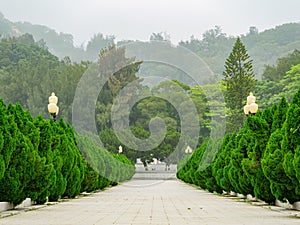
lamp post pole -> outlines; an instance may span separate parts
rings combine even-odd
[[[54,95],[56,94],[53,91],[51,95],[49,98],[48,110],[54,121],[56,121],[56,116],[57,116],[59,111],[59,107],[57,105],[58,101],[58,97]]]
[[[252,92],[250,92],[249,96],[247,98],[247,103],[244,107],[244,112],[246,116],[250,115],[254,115],[256,114],[258,110],[258,105],[254,102],[256,101],[256,97],[254,96]]]

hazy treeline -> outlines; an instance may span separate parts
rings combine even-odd
[[[35,40],[41,45],[48,48],[55,55],[62,59],[68,55],[72,61],[79,62],[82,60],[96,60],[100,49],[110,44],[114,43],[119,46],[125,44],[136,41],[134,40],[126,40],[115,43],[115,37],[112,35],[104,35],[100,33],[94,34],[85,46],[77,47],[74,46],[74,39],[72,35],[63,33],[58,33],[54,30],[48,27],[40,25],[34,25],[27,22],[18,22],[14,23],[8,20],[0,13],[0,36],[6,37],[18,36],[27,33],[32,34]],[[276,62],[277,58],[281,57],[291,52],[295,49],[300,49],[300,42],[299,38],[300,30],[300,23],[290,23],[281,25],[274,28],[263,31],[258,31],[257,27],[250,27],[248,33],[240,36],[248,50],[249,54],[254,60],[253,66],[257,77],[260,78],[267,64],[272,65]],[[221,27],[216,26],[204,32],[201,37],[196,37],[191,34],[190,40],[185,41],[183,40],[178,43],[180,46],[188,48],[202,58],[215,73],[222,74],[224,68],[223,65],[236,39],[237,38],[222,32]],[[171,41],[168,34],[162,32],[152,34],[149,40],[166,41]]]

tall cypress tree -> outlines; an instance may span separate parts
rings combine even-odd
[[[230,152],[225,151],[229,149],[230,148],[225,148],[226,146],[229,142],[231,138],[232,137],[228,134],[226,134],[223,139],[220,151],[212,164],[212,174],[215,178],[218,185],[225,190],[230,191],[230,188],[226,188],[229,186],[228,185],[224,186],[221,186],[221,180],[223,177],[223,173],[224,167],[228,165],[230,160],[230,158],[226,156],[230,156]],[[227,163],[225,160],[227,157]]]
[[[279,104],[272,107],[273,111],[273,121],[271,125],[271,135],[269,139],[264,153],[261,159],[261,166],[264,174],[270,182],[270,188],[273,195],[279,200],[283,201],[287,199],[294,201],[293,199],[297,199],[297,196],[295,196],[294,191],[291,192],[289,187],[292,186],[292,182],[290,178],[285,174],[283,166],[284,157],[284,153],[281,147],[281,143],[283,138],[283,132],[282,127],[286,119],[286,115],[289,105],[284,97],[282,98]]]
[[[1,98],[0,101],[0,183],[4,174],[6,167],[7,162],[10,160],[10,156],[13,148],[9,147],[11,146],[7,146],[4,144],[12,143],[11,137],[10,133],[8,129],[9,124],[8,123],[6,113],[7,113],[6,106],[2,100]],[[8,157],[4,157],[7,153]],[[4,147],[5,145],[5,149]]]
[[[0,132],[0,181],[1,179],[4,175],[5,168],[5,164],[2,151],[3,149],[4,138],[3,137],[1,129]]]
[[[247,175],[244,171],[242,167],[242,162],[245,158],[249,157],[247,155],[248,142],[247,144],[247,132],[245,128],[243,128],[239,134],[237,136],[235,141],[236,143],[235,147],[233,148],[232,149],[230,157],[230,164],[227,166],[228,168],[225,167],[225,172],[227,171],[228,175],[227,176],[233,188],[233,191],[244,195],[251,194],[253,195],[253,185],[252,185],[250,180]]]
[[[282,128],[283,132],[283,139],[281,145],[281,147],[284,153],[284,157],[283,166],[285,172],[292,182],[292,184],[288,187],[294,195],[292,199],[288,199],[291,203],[299,200],[300,196],[300,188],[299,181],[297,175],[299,178],[299,172],[296,170],[300,167],[297,165],[299,161],[300,131],[300,116],[299,118],[300,110],[300,89],[294,96],[286,115],[286,119],[284,123]]]
[[[223,73],[223,82],[225,86],[224,96],[228,110],[228,124],[227,131],[230,132],[239,131],[243,124],[244,118],[243,111],[243,107],[245,104],[246,99],[250,92],[254,90],[255,85],[256,81],[254,73],[252,66],[252,61],[249,56],[245,47],[238,37],[230,54],[225,63],[225,70]]]
[[[246,121],[244,128],[246,132],[247,158],[246,156],[241,162],[244,172],[250,181],[253,187],[254,196],[258,199],[271,203],[275,201],[275,197],[271,192],[270,185],[270,181],[266,177],[263,172],[261,164],[261,159],[265,153],[266,145],[268,141],[269,137],[269,127],[268,123],[264,120],[264,116],[260,113],[255,116],[249,116]]]
[[[32,197],[28,195],[29,191],[29,187],[31,183],[35,182],[34,178],[37,173],[35,170],[36,162],[38,159],[38,153],[35,149],[29,134],[31,129],[28,130],[30,122],[26,118],[25,114],[20,106],[20,105],[13,106],[9,104],[7,112],[10,116],[12,128],[11,133],[12,138],[16,140],[16,144],[11,154],[11,159],[7,165],[7,168],[2,179],[0,183],[0,201],[7,201],[11,202],[16,205],[20,203],[27,197]]]
[[[223,152],[225,152],[224,158],[224,162],[225,164],[223,168],[221,170],[220,176],[218,177],[220,185],[225,191],[235,191],[229,176],[230,164],[232,153],[236,148],[237,142],[237,138],[236,133],[233,133],[230,137],[229,135],[228,141],[226,145],[224,145],[224,149]]]

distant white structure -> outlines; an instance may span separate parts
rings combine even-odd
[[[186,150],[185,148],[185,153],[188,154],[192,153],[193,151],[191,147],[189,146],[187,146]]]
[[[118,153],[119,152],[120,155],[123,151],[121,144],[119,147]]]

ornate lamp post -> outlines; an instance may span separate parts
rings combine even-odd
[[[58,97],[54,95],[56,94],[53,91],[51,95],[49,98],[48,110],[51,115],[52,116],[54,121],[56,121],[56,116],[57,116],[59,111],[59,107],[57,105],[58,101]]]
[[[258,110],[258,105],[254,102],[256,101],[256,97],[255,96],[254,97],[252,92],[250,92],[249,96],[247,98],[247,103],[244,107],[244,112],[246,116],[250,115],[254,115],[256,114]]]
[[[189,146],[188,145],[186,149],[185,150],[186,155],[187,154],[191,154],[192,152],[192,148]]]

